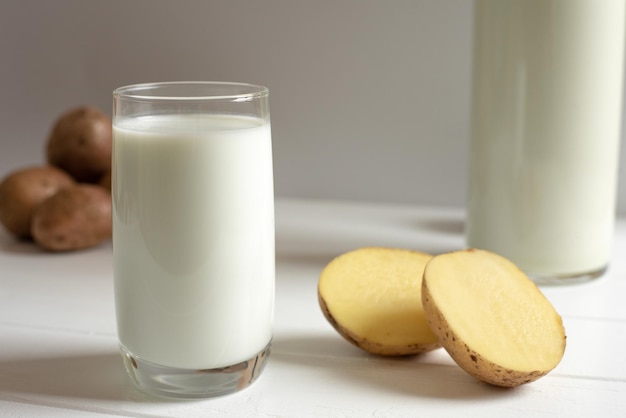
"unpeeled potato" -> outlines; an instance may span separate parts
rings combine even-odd
[[[55,123],[50,133],[47,143],[47,159],[49,163],[66,171],[79,182],[97,183],[111,168],[112,142],[112,125],[110,117],[94,107],[86,106],[81,106],[70,110],[60,116]]]
[[[0,221],[9,232],[20,238],[30,238],[32,218],[36,209],[42,202],[62,189],[72,186],[75,182],[68,174],[57,168],[50,166],[37,166],[17,170],[8,175],[0,184]]]
[[[431,255],[415,251],[387,248],[361,248],[339,256],[333,260],[323,269],[318,282],[318,300],[323,313],[331,325],[348,341],[370,353],[389,356],[399,356],[417,354],[432,350],[439,347],[437,337],[431,331],[428,325],[420,302],[422,274],[425,266]]]
[[[86,184],[79,184],[72,187],[64,189],[42,202],[34,213],[32,225],[32,234],[38,246],[51,251],[66,251],[83,249],[97,245],[109,239],[112,233],[112,221],[111,194],[101,186]]]
[[[551,304],[532,281],[510,261],[491,252],[471,249],[436,256],[429,261],[424,272],[422,295],[423,306],[429,324],[443,346],[459,366],[478,379],[497,386],[512,387],[538,379],[556,367],[564,355],[566,336],[561,318]]]

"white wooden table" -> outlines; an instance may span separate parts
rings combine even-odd
[[[442,349],[414,358],[388,359],[371,356],[346,343],[323,318],[317,302],[316,289],[318,275],[326,263],[342,252],[368,245],[404,247],[437,253],[463,248],[463,211],[454,209],[278,199],[277,204],[277,290],[275,336],[270,363],[258,381],[240,393],[201,401],[173,401],[151,398],[134,388],[126,377],[118,351],[114,313],[110,243],[88,251],[63,254],[45,254],[29,244],[14,241],[5,231],[0,232],[0,417],[180,416],[185,417],[522,417],[626,417],[626,233],[626,220],[617,221],[614,257],[607,275],[591,283],[541,288],[563,317],[569,340],[563,361],[553,372],[538,381],[512,390],[497,388],[478,382],[458,368]]]

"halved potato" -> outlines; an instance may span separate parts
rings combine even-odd
[[[412,355],[432,350],[439,347],[436,336],[429,329],[421,304],[421,285],[423,270],[431,255],[415,251],[379,247],[377,248],[362,248],[341,255],[330,262],[322,271],[318,285],[318,293],[319,303],[325,316],[332,326],[348,341],[373,354],[392,356]]]
[[[439,255],[430,260],[425,269],[422,292],[423,305],[429,324],[443,346],[460,367],[477,378],[493,385],[511,387],[536,380],[556,367],[564,355],[566,336],[561,318],[552,305],[530,279],[510,261],[496,254],[482,250],[470,249]]]

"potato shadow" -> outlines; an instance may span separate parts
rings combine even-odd
[[[12,237],[7,234],[3,232],[0,233],[0,252],[3,252],[13,254],[25,254],[23,255],[40,254],[44,252],[31,240],[29,239],[20,239]]]
[[[444,399],[449,401],[473,399],[494,399],[516,396],[517,390],[497,387],[483,383],[467,374],[450,360],[442,349],[416,356],[398,357],[382,357],[371,355],[349,344],[340,337],[333,337],[324,335],[294,337],[275,337],[272,350],[272,361],[314,368],[329,375],[329,381],[343,380],[354,386],[367,386],[378,390],[404,394],[418,397]]]

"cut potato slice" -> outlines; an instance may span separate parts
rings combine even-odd
[[[496,254],[482,250],[470,249],[436,256],[427,264],[424,274],[422,293],[423,305],[429,324],[443,346],[461,368],[477,378],[493,385],[511,387],[536,380],[550,371],[559,363],[564,354],[566,338],[562,320],[551,304],[532,281],[510,261]]]
[[[323,313],[332,326],[348,341],[373,354],[392,356],[412,355],[432,350],[439,347],[436,336],[432,333],[426,321],[421,302],[421,284],[424,267],[432,255],[414,251],[379,247],[380,248],[362,248],[344,254],[336,258],[327,265],[321,273],[318,285],[318,298]]]

